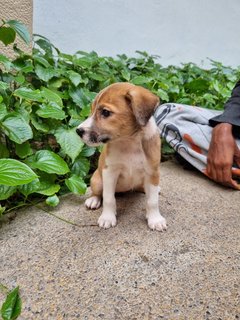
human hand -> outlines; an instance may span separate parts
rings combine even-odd
[[[212,137],[209,148],[207,160],[207,165],[206,174],[212,179],[217,182],[235,189],[240,190],[240,185],[232,178],[232,174],[238,175],[240,170],[232,170],[232,166],[234,162],[240,167],[240,152],[234,138],[232,134],[232,125],[227,123],[221,123],[214,127],[212,133]]]

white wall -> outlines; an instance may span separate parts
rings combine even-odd
[[[200,64],[203,59],[206,66],[208,62],[207,57],[222,62],[226,65],[240,66],[240,0],[123,0],[34,0],[34,8],[33,31],[48,38],[61,50],[67,53],[73,53],[78,50],[89,51],[94,50],[100,55],[114,56],[118,54],[125,53],[131,56],[138,50],[144,50],[151,54],[161,55],[160,63],[165,65],[191,61]]]

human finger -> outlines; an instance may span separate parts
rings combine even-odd
[[[226,166],[222,169],[222,181],[220,182],[228,184],[229,182],[231,185],[232,181],[232,167]]]
[[[238,182],[236,181],[232,179],[231,179],[230,183],[227,184],[227,186],[228,186],[235,189],[236,190],[240,190],[240,184],[236,183]]]
[[[239,176],[240,176],[240,169],[234,168],[232,168],[232,175]]]
[[[236,143],[235,145],[234,160],[234,161],[240,168],[240,150],[238,146],[237,145]]]
[[[217,174],[216,176],[216,171],[213,163],[209,158],[207,161],[206,174],[208,177],[214,180],[216,180]]]

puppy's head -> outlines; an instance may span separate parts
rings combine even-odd
[[[102,90],[96,97],[92,104],[90,117],[78,126],[76,130],[79,135],[85,143],[91,146],[96,146],[100,144],[120,138],[127,137],[132,135],[145,126],[159,103],[159,98],[148,90],[142,87],[127,83],[115,83]]]

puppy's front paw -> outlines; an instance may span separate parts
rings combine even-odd
[[[97,196],[92,196],[85,201],[85,206],[89,209],[98,209],[101,205],[101,197]]]
[[[154,217],[148,218],[148,225],[150,229],[159,231],[163,231],[167,229],[166,219],[165,218],[161,216],[156,216],[158,217]]]
[[[99,217],[98,222],[99,227],[106,229],[108,229],[108,228],[116,226],[117,222],[116,215],[114,214],[106,214],[104,213]]]

